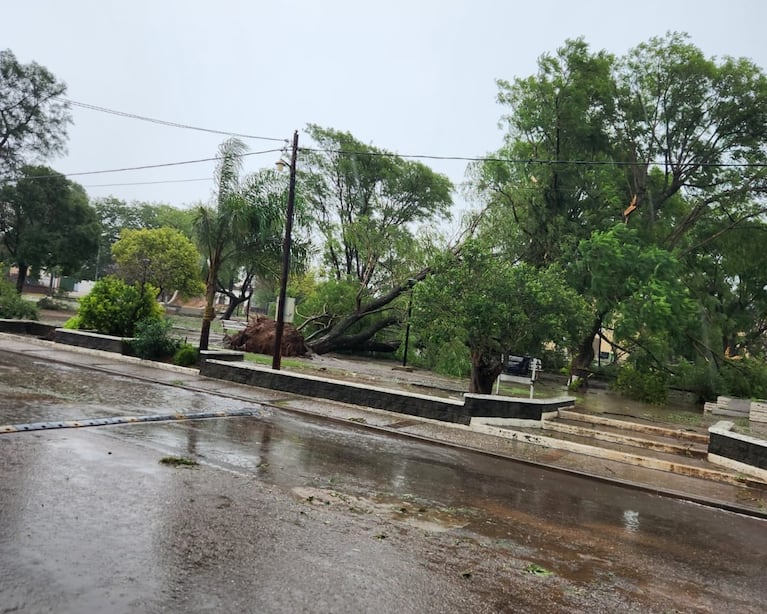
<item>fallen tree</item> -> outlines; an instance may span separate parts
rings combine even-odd
[[[265,316],[259,315],[250,320],[245,329],[225,338],[224,344],[228,349],[271,355],[274,350],[276,327],[276,321]],[[281,342],[281,356],[305,356],[311,352],[300,332],[291,324],[286,323]]]

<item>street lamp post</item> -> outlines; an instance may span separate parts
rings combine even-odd
[[[284,328],[286,298],[289,269],[295,197],[296,167],[298,144],[298,131],[295,130],[293,137],[290,167],[289,189],[286,216],[285,234],[282,251],[282,266],[280,282],[280,288],[277,309],[277,316],[272,366],[274,370],[279,370],[281,365],[281,347]]]

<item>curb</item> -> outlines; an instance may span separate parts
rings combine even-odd
[[[671,489],[661,488],[612,476],[606,476],[488,450],[481,447],[389,428],[383,425],[361,424],[345,418],[288,407],[272,402],[256,401],[228,393],[185,384],[157,381],[145,375],[124,373],[116,369],[84,364],[77,367],[190,390],[228,398],[239,398],[266,408],[272,408],[296,414],[317,416],[348,426],[376,430],[397,437],[418,440],[445,447],[468,450],[496,458],[502,458],[526,465],[577,476],[607,484],[613,484],[678,500],[683,500],[713,508],[767,520],[767,511]],[[202,414],[170,414],[159,416],[133,416],[129,417],[0,426],[0,433],[21,432],[59,428],[75,428],[85,426],[100,426],[141,422],[189,420],[222,417],[247,416],[258,415],[248,410],[238,410],[242,412],[213,412]],[[197,369],[183,367],[74,346],[61,347],[53,342],[0,332],[0,338],[6,336],[23,340],[25,344],[32,344],[106,358],[111,362],[122,362],[150,368],[181,373],[203,378]],[[480,436],[511,439],[495,431],[498,427],[473,427],[408,416],[418,422],[448,428],[466,430]],[[341,403],[333,404],[389,417],[391,412]],[[66,360],[48,357],[51,361],[63,364],[72,364]],[[8,353],[25,354],[21,350],[9,349]],[[626,460],[611,459],[617,462],[635,466]],[[310,398],[295,394],[285,393],[294,398]],[[727,483],[735,487],[744,487],[742,483]],[[583,451],[569,450],[584,455]],[[706,480],[699,476],[687,476]]]

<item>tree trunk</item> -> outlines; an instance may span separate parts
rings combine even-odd
[[[591,328],[586,336],[581,342],[575,355],[571,363],[571,372],[581,371],[585,371],[589,370],[593,361],[595,356],[594,351],[594,339],[601,329],[602,326],[603,314],[599,314],[595,319]]]
[[[478,350],[471,350],[471,372],[469,392],[480,394],[492,394],[493,384],[502,371],[502,365],[498,356],[489,356]]]
[[[214,305],[216,289],[215,278],[211,279],[211,275],[209,271],[209,276],[206,285],[206,303],[201,328],[199,344],[198,348],[200,351],[208,349],[211,323],[215,315]]]
[[[230,291],[224,291],[223,293],[229,298],[229,302],[222,316],[223,319],[230,319],[235,310],[242,304],[248,301],[251,297],[251,293],[242,293],[238,295]]]
[[[18,262],[18,272],[16,284],[16,290],[18,294],[22,294],[23,289],[27,276],[28,269],[28,265],[24,262]]]
[[[345,326],[336,325],[326,334],[313,341],[306,343],[315,354],[323,354],[334,351],[345,350],[378,351],[394,352],[398,347],[400,343],[384,343],[376,342],[372,339],[379,331],[399,322],[399,318],[392,316],[376,321],[367,328],[360,332],[352,335],[345,334],[348,329],[367,315],[366,313],[354,312],[342,320]]]
[[[364,318],[373,314],[380,313],[393,301],[404,292],[410,290],[416,282],[423,280],[432,270],[428,267],[423,269],[405,282],[391,289],[385,294],[360,307],[343,318],[308,344],[312,351],[318,354],[326,353],[340,349],[364,349],[371,341],[374,335],[385,328],[400,322],[400,318],[392,316],[378,320],[361,333],[350,335],[345,334],[349,329]],[[384,344],[385,347],[396,349],[398,345]]]

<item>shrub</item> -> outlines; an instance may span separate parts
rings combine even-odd
[[[437,373],[454,377],[467,377],[471,371],[471,360],[469,351],[465,344],[458,340],[453,340],[437,347],[431,346],[424,361],[428,367],[433,369]]]
[[[748,399],[767,398],[767,364],[760,358],[725,359],[720,368],[720,374],[723,384],[725,393],[735,397]]]
[[[66,327],[93,330],[105,334],[126,337],[133,337],[137,322],[144,320],[162,320],[163,309],[154,299],[158,292],[150,285],[130,285],[115,277],[109,276],[98,281],[88,295],[81,299],[77,316],[66,323]]]
[[[37,301],[37,305],[39,309],[54,310],[58,311],[61,310],[65,310],[69,309],[68,304],[60,300],[57,300],[51,297],[46,296]]]
[[[199,354],[197,348],[187,343],[182,343],[173,356],[173,363],[177,365],[186,367],[196,365],[198,360]]]
[[[38,311],[34,304],[26,300],[16,292],[14,285],[10,282],[5,280],[0,280],[0,318],[27,319],[38,320]]]
[[[723,393],[724,385],[720,374],[713,362],[701,361],[694,363],[681,363],[674,367],[675,375],[671,382],[674,387],[695,394],[698,402],[712,401],[719,395]]]
[[[767,366],[761,358],[747,357],[748,358],[724,359],[718,365],[714,362],[701,362],[693,364],[685,363],[674,368],[676,375],[672,383],[677,387],[695,393],[700,401],[710,401],[721,395],[728,395],[739,398],[767,398]]]
[[[171,335],[172,323],[166,319],[148,319],[140,321],[136,326],[134,339],[130,343],[131,351],[137,356],[144,359],[163,359],[174,356],[181,344],[180,340]]]
[[[641,371],[629,363],[620,367],[614,386],[620,393],[632,399],[653,404],[661,405],[667,402],[668,396],[668,379],[665,374],[654,371]]]

